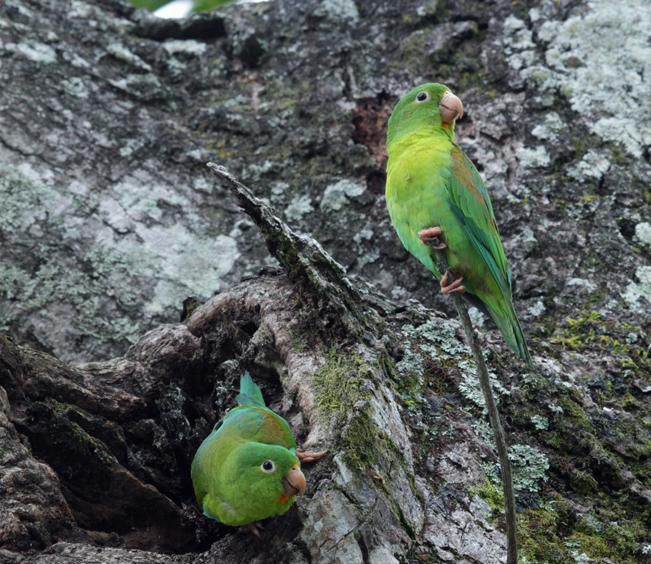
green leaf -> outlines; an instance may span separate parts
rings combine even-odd
[[[234,0],[195,0],[192,11],[195,13],[202,12],[210,11],[227,5],[233,3]]]
[[[194,13],[210,11],[227,5],[232,3],[236,0],[194,0],[192,11]],[[132,4],[138,7],[153,11],[157,10],[162,7],[173,2],[175,0],[130,0]]]
[[[131,0],[131,3],[140,8],[146,9],[150,11],[154,11],[172,2],[172,0]]]

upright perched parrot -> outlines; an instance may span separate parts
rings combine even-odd
[[[439,279],[442,293],[466,292],[466,297],[487,311],[496,324],[505,340],[518,356],[530,363],[531,359],[512,301],[511,273],[497,227],[489,195],[476,168],[455,141],[455,121],[464,114],[461,100],[443,84],[426,83],[411,90],[398,101],[388,122],[387,145],[388,152],[386,198],[391,221],[404,247],[419,260]],[[439,272],[432,254],[432,242],[438,250],[444,250],[454,280],[450,281],[447,274]]]
[[[192,462],[191,475],[196,498],[205,515],[228,525],[236,526],[248,524],[287,512],[294,502],[296,494],[305,494],[306,480],[300,468],[300,454],[308,461],[316,459],[298,451],[287,421],[267,408],[260,390],[247,372],[240,378],[240,392],[237,398],[238,406],[229,411],[199,447]]]

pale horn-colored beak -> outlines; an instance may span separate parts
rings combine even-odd
[[[448,89],[443,96],[439,105],[441,120],[443,124],[450,124],[456,119],[460,119],[464,113],[463,105],[460,99],[450,91]]]
[[[304,495],[306,490],[306,482],[305,477],[298,465],[294,465],[283,479],[283,487],[285,495],[289,497],[293,496],[297,494]]]

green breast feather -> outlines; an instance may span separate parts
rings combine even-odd
[[[285,420],[266,407],[260,390],[247,372],[241,378],[238,406],[230,410],[199,447],[192,463],[191,474],[196,499],[205,515],[228,525],[244,525],[286,512],[294,502],[296,493],[305,491],[305,480],[300,468],[300,463],[295,453],[296,443]]]

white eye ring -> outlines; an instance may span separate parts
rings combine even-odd
[[[261,470],[266,473],[271,473],[275,471],[275,465],[273,461],[271,460],[265,460],[260,466]]]
[[[418,103],[422,103],[426,102],[430,100],[430,96],[428,92],[426,91],[421,91],[416,95],[415,100]]]

